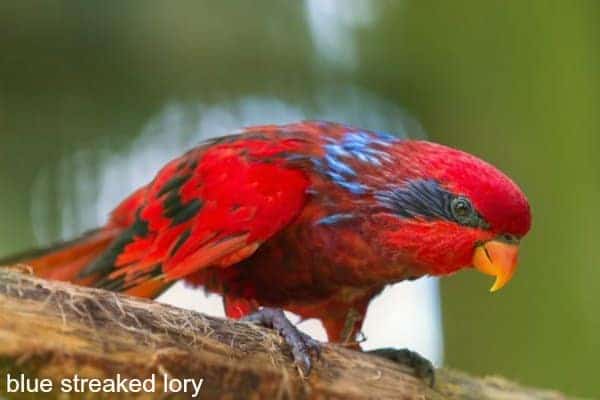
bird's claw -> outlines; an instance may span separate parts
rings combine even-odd
[[[282,310],[273,308],[264,307],[257,311],[247,316],[242,320],[275,329],[278,333],[290,347],[295,362],[298,366],[303,376],[308,376],[312,368],[313,358],[318,359],[321,353],[321,343],[308,335],[302,332],[293,324],[289,321]]]
[[[415,375],[429,384],[430,387],[433,387],[435,383],[435,371],[434,367],[430,361],[422,356],[418,353],[407,349],[383,348],[369,351],[367,352],[407,366],[413,369]]]

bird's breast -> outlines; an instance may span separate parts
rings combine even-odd
[[[258,250],[249,258],[221,272],[223,281],[228,293],[235,293],[244,297],[262,297],[263,303],[282,304],[292,301],[310,302],[337,296],[342,288],[351,288],[351,292],[395,282],[408,277],[406,268],[396,265],[391,265],[379,248],[372,243],[370,232],[365,232],[358,221],[340,219],[332,223],[320,223],[321,217],[316,218],[309,209],[293,223],[281,232],[264,242]]]

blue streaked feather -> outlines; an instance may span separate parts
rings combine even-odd
[[[346,221],[355,217],[353,214],[347,213],[336,213],[338,214],[333,214],[322,218],[317,221],[316,222],[317,225],[333,225],[343,221]]]

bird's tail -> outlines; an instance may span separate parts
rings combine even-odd
[[[37,249],[14,255],[0,260],[0,266],[6,266],[18,264],[25,264],[31,266],[35,275],[48,279],[74,282],[81,285],[93,285],[99,277],[80,277],[80,272],[106,249],[123,230],[116,228],[101,228],[89,232],[74,240],[53,245],[47,248]]]

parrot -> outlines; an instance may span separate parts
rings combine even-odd
[[[284,311],[292,312],[304,319],[315,318],[322,323],[329,341],[360,350],[359,335],[370,301],[389,285],[426,276],[446,276],[470,267],[495,278],[491,291],[496,291],[510,281],[516,270],[520,241],[531,228],[531,210],[525,194],[506,174],[472,154],[429,141],[411,139],[328,121],[304,121],[291,124],[248,127],[228,135],[208,140],[166,164],[149,183],[125,198],[112,212],[105,225],[75,239],[42,249],[18,254],[0,261],[0,265],[27,263],[39,277],[111,290],[134,296],[156,298],[177,280],[222,296],[226,316],[273,328],[283,337],[301,371],[308,374],[323,345],[300,330],[285,316]],[[423,368],[424,375],[434,373],[430,363],[411,350],[379,349],[375,354]]]

